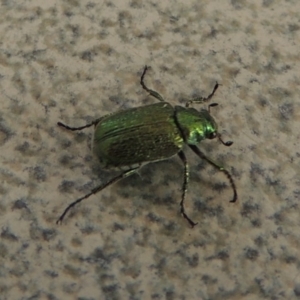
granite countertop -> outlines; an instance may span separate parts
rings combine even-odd
[[[300,195],[299,110],[300,106],[299,1],[172,1],[168,2],[114,1],[54,1],[2,1],[0,5],[0,82],[1,99],[0,122],[0,299],[195,299],[206,300],[300,299],[300,211],[298,202]],[[188,148],[185,152],[190,165],[190,179],[185,210],[197,224],[192,230],[180,214],[179,206],[184,167],[178,157],[144,166],[139,172],[92,196],[72,209],[60,226],[55,222],[67,205],[118,174],[118,170],[103,170],[91,152],[92,127],[75,133],[57,127],[58,121],[74,126],[81,126],[108,113],[157,102],[141,88],[139,81],[144,65],[151,66],[146,78],[147,85],[160,93],[173,105],[184,105],[185,101],[197,95],[208,96],[217,80],[221,85],[211,101],[220,104],[211,110],[224,140],[234,142],[231,147],[224,147],[217,139],[201,141],[199,148],[214,161],[222,165],[231,173],[237,187],[238,201],[231,204],[232,191],[226,177],[193,154]],[[207,108],[207,104],[193,107]]]

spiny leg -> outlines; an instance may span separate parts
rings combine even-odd
[[[218,82],[216,82],[212,92],[211,93],[211,94],[206,97],[201,97],[201,96],[194,98],[190,100],[186,103],[186,107],[189,107],[189,105],[195,102],[200,103],[206,102],[210,100],[212,98],[219,86]],[[215,106],[218,104],[214,103],[209,106]]]
[[[95,188],[91,190],[91,192],[80,198],[76,200],[66,207],[66,208],[62,214],[57,221],[56,224],[58,224],[62,222],[65,216],[70,209],[85,199],[86,199],[92,195],[97,193],[116,182],[133,174],[139,167],[135,167],[137,168],[132,168],[124,172],[112,179],[106,183]]]
[[[218,165],[214,162],[205,156],[205,154],[201,152],[197,146],[193,145],[189,145],[189,146],[194,152],[197,155],[201,158],[205,160],[210,164],[216,168],[220,171],[224,173],[228,179],[233,190],[233,199],[229,202],[236,202],[237,198],[237,193],[235,184],[233,179],[229,172],[221,166]]]
[[[140,81],[140,85],[141,84],[143,89],[147,91],[150,95],[154,97],[160,101],[165,102],[165,101],[161,95],[157,92],[153,90],[148,88],[145,84],[144,81],[144,77],[147,71],[148,68],[150,68],[146,65],[144,68]]]
[[[194,222],[186,215],[184,206],[184,202],[188,186],[189,176],[189,169],[186,157],[183,151],[179,151],[178,155],[183,163],[184,165],[184,180],[182,188],[182,196],[180,204],[181,212],[181,213],[186,220],[188,221],[192,228],[196,225],[199,224]]]

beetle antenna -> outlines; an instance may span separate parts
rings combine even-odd
[[[217,136],[219,140],[223,145],[227,146],[231,146],[233,143],[233,141],[230,141],[224,142],[221,137],[221,134],[217,133]]]

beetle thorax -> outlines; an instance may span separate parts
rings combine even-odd
[[[180,128],[186,143],[192,145],[196,145],[200,142],[205,139],[211,139],[216,137],[217,129],[217,125],[215,121],[212,117],[207,110],[203,109],[199,111],[193,108],[185,108],[177,106],[175,107],[177,123]]]

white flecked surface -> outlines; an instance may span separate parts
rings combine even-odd
[[[134,1],[18,1],[2,1],[0,5],[0,104],[0,194],[0,299],[223,299],[300,299],[299,251],[300,241],[299,177],[300,169],[299,135],[300,118],[299,109],[300,79],[299,36],[300,1],[184,1]],[[141,172],[88,199],[72,210],[60,227],[54,223],[66,205],[116,174],[101,169],[91,155],[90,144],[92,129],[74,133],[57,128],[57,120],[76,127],[110,112],[156,102],[138,84],[144,64],[152,66],[146,78],[147,85],[161,93],[171,104],[176,105],[195,95],[209,95],[216,80],[222,84],[212,101],[220,104],[211,111],[217,121],[224,140],[233,140],[234,144],[229,149],[215,140],[202,142],[199,147],[214,160],[221,163],[232,173],[238,189],[239,201],[231,205],[232,192],[225,177],[197,158],[190,150],[186,151],[191,170],[190,184],[186,204],[187,212],[199,224],[192,230],[178,212],[183,168],[178,158],[146,166]]]

